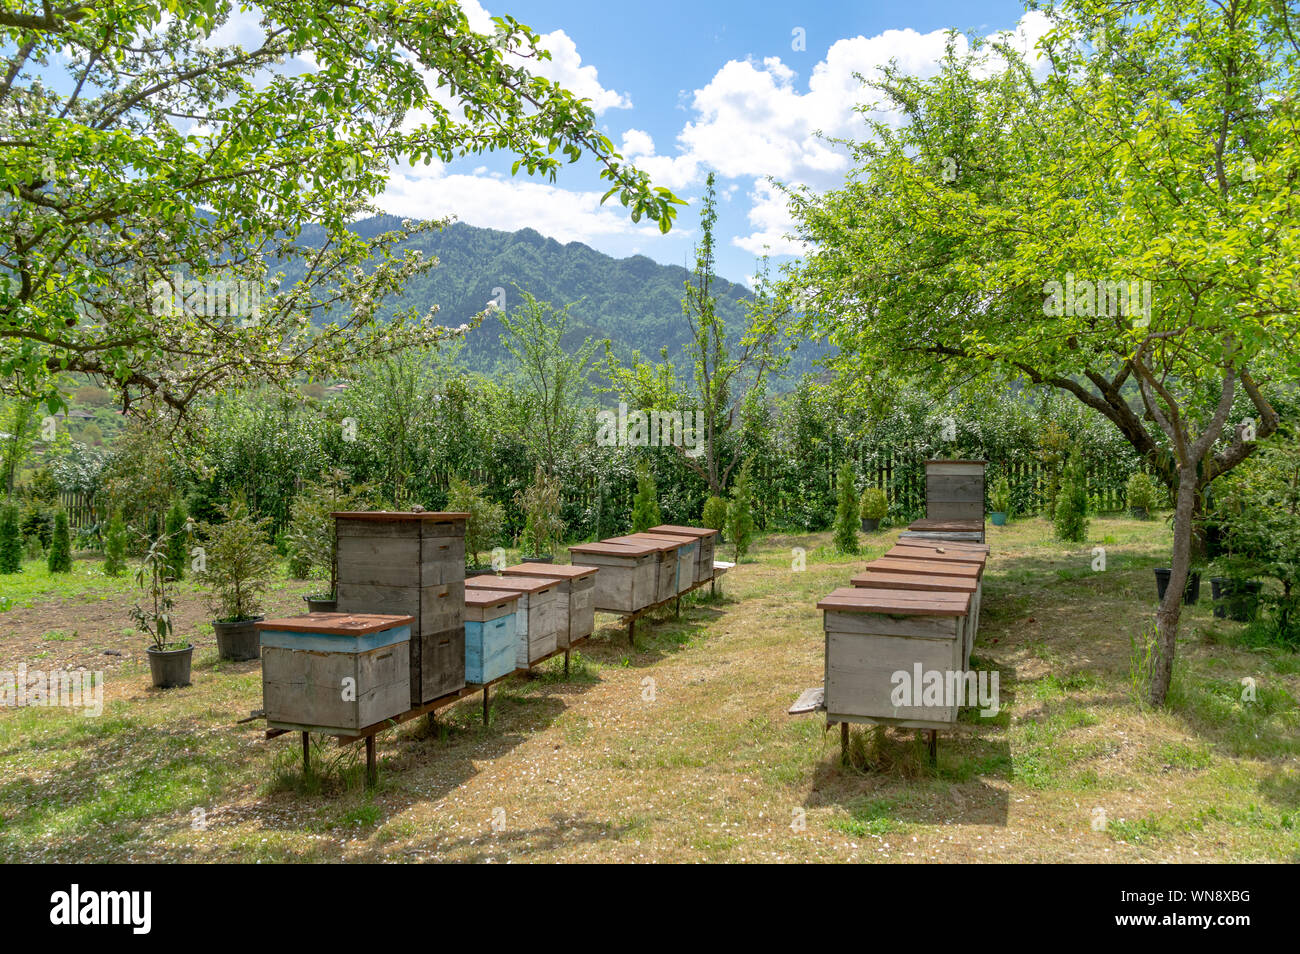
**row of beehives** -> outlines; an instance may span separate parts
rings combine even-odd
[[[264,709],[269,725],[288,728],[361,729],[528,668],[592,634],[596,609],[630,614],[670,598],[713,576],[713,530],[660,526],[653,532],[571,547],[575,565],[527,563],[505,568],[500,575],[464,576],[465,513],[335,513],[338,541],[338,613],[262,622]]]
[[[948,673],[966,673],[978,628],[982,594],[982,579],[989,548],[984,544],[902,540],[883,557],[868,563],[866,569],[851,579],[853,586],[838,588],[817,604],[824,613],[825,647],[825,679],[822,702],[829,722],[866,722],[920,728],[942,728],[955,722],[960,705],[945,697],[935,706],[919,692],[899,693],[900,679],[937,673],[946,682]]]

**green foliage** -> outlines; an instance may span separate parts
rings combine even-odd
[[[535,469],[532,482],[527,489],[517,494],[517,503],[525,514],[525,527],[521,543],[526,557],[552,556],[563,541],[564,525],[561,513],[561,487],[557,478],[550,477],[540,464]]]
[[[1086,479],[1081,463],[1076,459],[1072,459],[1067,465],[1063,476],[1060,494],[1057,503],[1054,521],[1055,535],[1062,541],[1078,543],[1085,541],[1089,524]]]
[[[23,328],[23,336],[0,336],[0,372],[58,409],[56,374],[79,371],[101,376],[176,410],[216,388],[348,370],[362,359],[448,338],[428,305],[392,316],[383,305],[390,294],[437,261],[401,251],[397,243],[429,222],[363,239],[348,226],[387,187],[391,168],[494,151],[515,154],[514,171],[553,179],[564,165],[588,158],[635,223],[649,218],[667,232],[682,201],[621,159],[588,102],[529,70],[546,54],[541,36],[510,17],[498,17],[479,34],[458,4],[362,0],[332,8],[328,16],[295,0],[270,0],[257,6],[266,39],[242,50],[207,41],[238,5],[231,0],[199,3],[155,3],[46,7],[46,16],[5,16],[8,76],[0,88],[0,112],[8,125],[20,115],[24,136],[7,145],[0,181],[12,233],[30,236],[21,261],[25,280],[0,288],[0,328]],[[290,264],[297,274],[259,300],[264,281]],[[204,304],[239,288],[239,309]],[[308,56],[320,70],[272,69]],[[180,114],[193,123],[184,137],[169,125]],[[450,112],[439,97],[454,89],[457,106]],[[147,237],[123,250],[121,235]],[[336,320],[311,331],[326,310]],[[155,285],[161,274],[183,289]]]
[[[636,472],[637,482],[637,491],[633,501],[631,527],[633,533],[643,532],[662,523],[656,484],[653,475],[646,463],[642,461],[637,464]]]
[[[992,486],[989,497],[991,512],[998,513],[1011,514],[1011,492],[1009,482],[1004,478],[999,478]]]
[[[260,614],[262,595],[268,587],[275,570],[276,556],[268,538],[269,522],[267,518],[255,519],[249,512],[245,501],[237,499],[223,509],[224,522],[203,524],[203,562],[198,575],[200,582],[209,588],[209,608],[218,622],[244,621]],[[169,532],[166,537],[169,544],[175,537]]]
[[[72,571],[71,540],[67,513],[61,510],[56,513],[53,532],[47,562],[49,573],[67,573]]]
[[[854,471],[851,461],[845,460],[839,469],[837,511],[834,527],[833,544],[837,552],[845,554],[855,554],[860,552],[858,533],[860,522],[857,492],[854,483]]]
[[[183,502],[176,500],[166,514],[165,529],[168,539],[166,554],[167,567],[172,579],[178,581],[184,579],[189,553],[189,526],[186,511]]]
[[[1149,512],[1156,507],[1156,489],[1149,475],[1144,472],[1138,471],[1131,475],[1126,485],[1126,496],[1129,507],[1133,509],[1143,509]]]
[[[327,595],[333,595],[337,558],[334,518],[331,513],[367,509],[371,494],[370,486],[349,487],[346,473],[333,467],[321,479],[307,483],[293,501],[291,518],[283,536],[291,576],[301,579],[325,579],[330,581],[330,591]]]
[[[726,521],[728,506],[726,498],[711,495],[705,502],[701,516],[701,524],[707,528],[719,531],[723,531]]]
[[[103,565],[104,572],[111,577],[121,576],[126,567],[127,529],[120,513],[114,512],[110,519],[104,540],[104,549],[105,557]]]
[[[482,486],[473,485],[460,477],[454,476],[450,480],[447,505],[449,512],[469,513],[465,541],[465,555],[473,566],[480,565],[479,554],[489,551],[498,544],[504,525],[504,509],[500,504],[490,500],[484,495]]]
[[[21,535],[19,527],[17,506],[6,503],[0,510],[0,574],[9,574],[21,572],[23,552]]]
[[[748,552],[753,540],[755,526],[752,513],[752,494],[749,462],[745,463],[733,485],[727,512],[727,518],[724,532],[732,550],[733,561],[739,563]]]
[[[860,518],[879,520],[886,518],[888,512],[888,497],[883,489],[869,486],[863,490],[859,503]]]

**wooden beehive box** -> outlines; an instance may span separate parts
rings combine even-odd
[[[964,671],[965,624],[971,597],[965,593],[845,587],[835,590],[816,605],[824,612],[825,648],[825,704],[828,722],[870,722],[916,728],[945,728],[956,722],[957,705],[894,705],[895,673],[934,672],[944,673]]]
[[[932,559],[933,553],[923,557],[910,556],[911,552],[922,552],[911,548],[895,547],[886,556],[870,562],[866,566],[867,572],[875,572],[934,578],[939,580],[958,579],[974,585],[966,637],[965,655],[968,659],[978,632],[982,598],[982,577],[984,569],[983,562],[965,561],[954,559]]]
[[[465,590],[465,668],[467,684],[478,685],[490,683],[515,671],[518,641],[517,626],[518,593],[502,590],[470,588]]]
[[[965,628],[964,661],[968,665],[978,626],[981,582],[968,576],[943,576],[904,571],[875,569],[869,564],[867,570],[852,577],[850,581],[853,586],[862,588],[924,591],[946,591],[966,594],[972,599]]]
[[[673,599],[679,592],[679,582],[682,560],[681,551],[685,538],[659,537],[641,533],[623,536],[609,538],[603,542],[621,545],[645,546],[653,548],[656,555],[656,585],[654,602],[658,603]],[[690,572],[693,578],[693,566]]]
[[[678,534],[662,534],[649,531],[630,535],[628,539],[640,539],[651,542],[678,544],[677,557],[678,563],[675,574],[675,595],[685,593],[694,587],[696,580],[699,547],[697,538]]]
[[[557,650],[560,621],[557,599],[559,580],[553,576],[532,579],[518,576],[508,578],[486,574],[471,577],[466,580],[466,588],[518,594],[518,607],[516,613],[516,668],[526,669]]]
[[[557,648],[567,648],[575,642],[590,636],[594,630],[595,594],[595,585],[598,568],[592,566],[525,563],[505,568],[502,572],[505,577],[518,576],[528,578],[554,577],[560,581],[557,590],[557,612],[561,621],[557,636]]]
[[[702,583],[712,579],[714,572],[715,549],[719,531],[706,528],[672,525],[661,525],[650,529],[651,534],[688,537],[696,540],[696,555],[695,583]]]
[[[987,462],[982,460],[932,460],[926,462],[926,519],[910,524],[905,534],[907,538],[983,542],[985,531],[985,470]]]
[[[338,541],[338,609],[345,612],[400,613],[415,617],[409,651],[411,709],[465,687],[464,606],[464,535],[468,514],[427,512],[335,512]]]
[[[573,563],[596,567],[594,606],[596,610],[618,613],[632,613],[657,603],[658,559],[659,549],[645,544],[616,544],[603,542],[573,545],[568,547]]]
[[[269,727],[311,730],[358,730],[399,715],[409,709],[409,643],[414,619],[408,615],[313,613],[298,617],[264,620],[257,623],[262,649],[263,707]]]

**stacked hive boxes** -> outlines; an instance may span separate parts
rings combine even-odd
[[[539,577],[535,578],[515,577],[505,578],[492,575],[481,575],[468,578],[465,583],[468,588],[511,594],[518,598],[516,617],[516,668],[526,669],[556,651],[561,620],[558,603],[558,589],[561,581],[554,577]],[[566,618],[563,623],[567,634],[568,622]]]
[[[505,568],[502,572],[505,578],[516,577],[527,579],[554,579],[558,581],[556,589],[557,637],[557,649],[567,649],[574,643],[591,635],[594,630],[595,588],[598,569],[592,566],[525,563]]]
[[[464,535],[468,513],[343,512],[334,514],[338,539],[338,611],[348,613],[396,613],[414,617],[409,645],[409,676],[411,709],[465,687]]]
[[[932,460],[926,462],[926,518],[912,523],[899,540],[913,539],[935,541],[983,543],[985,538],[985,470],[987,462],[982,460]]]

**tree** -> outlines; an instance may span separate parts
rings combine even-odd
[[[346,227],[385,189],[389,168],[499,150],[515,153],[514,169],[553,179],[562,164],[590,156],[635,222],[646,216],[668,231],[680,200],[624,161],[601,132],[590,104],[532,71],[533,63],[549,58],[539,35],[510,17],[494,17],[486,33],[475,32],[459,4],[361,0],[325,5],[307,0],[260,0],[261,35],[249,48],[217,45],[211,37],[241,5],[231,0],[177,0],[63,5],[17,0],[0,10],[8,57],[0,81],[0,192],[6,195],[0,231],[11,238],[0,250],[0,378],[57,407],[57,372],[81,372],[118,390],[124,408],[162,406],[180,414],[216,386],[268,380],[289,387],[302,372],[318,377],[365,359],[444,339],[452,333],[415,308],[384,321],[380,303],[435,262],[396,247],[416,225],[364,240]],[[261,294],[276,273],[292,266],[301,278]],[[67,64],[51,82],[49,63]]]
[[[859,519],[859,504],[854,482],[854,471],[851,461],[845,460],[841,465],[838,473],[837,512],[834,527],[833,541],[836,551],[845,554],[856,554],[860,552],[858,539]]]
[[[577,420],[575,401],[584,385],[597,344],[588,336],[579,346],[568,340],[570,311],[577,302],[556,310],[549,302],[540,302],[529,292],[519,289],[523,301],[513,312],[499,311],[499,319],[506,332],[500,336],[501,344],[518,362],[519,372],[531,390],[533,399],[532,415],[524,423],[524,438],[550,474],[554,474],[562,451],[573,441]]]
[[[563,543],[564,525],[561,513],[561,486],[559,478],[550,474],[539,464],[535,469],[532,481],[526,490],[519,491],[516,495],[516,502],[525,515],[526,521],[521,546],[524,555],[530,557],[553,556],[556,550]]]
[[[662,523],[656,484],[652,473],[645,461],[639,461],[636,468],[637,491],[634,497],[631,521],[633,533],[643,532]]]
[[[725,498],[717,496],[710,496],[706,501],[702,511],[701,522],[705,528],[722,531],[725,524],[728,504]]]
[[[184,505],[180,500],[173,502],[167,513],[165,521],[165,532],[168,538],[165,554],[167,569],[173,581],[183,580],[189,553],[189,538],[187,516]]]
[[[750,471],[747,464],[741,468],[733,487],[728,507],[725,534],[731,545],[734,562],[740,562],[748,552],[753,538],[754,524],[752,513],[752,497]]]
[[[465,537],[465,557],[472,559],[472,566],[479,566],[479,555],[495,546],[499,543],[505,520],[503,506],[485,497],[482,486],[472,485],[459,477],[453,476],[450,481],[447,504],[449,511],[469,514]]]
[[[767,289],[769,284],[763,271],[755,278],[759,293],[746,303],[748,323],[736,347],[729,343],[727,326],[719,313],[714,292],[716,201],[714,174],[708,174],[700,218],[701,238],[695,249],[696,260],[693,275],[686,283],[681,307],[691,335],[686,351],[694,366],[689,384],[679,380],[676,367],[665,359],[657,365],[636,361],[631,368],[622,367],[607,350],[606,372],[614,388],[643,410],[696,413],[694,440],[675,444],[687,467],[706,481],[710,494],[721,496],[742,456],[742,445],[733,435],[739,412],[749,394],[761,389],[769,372],[785,363],[775,347],[780,328],[778,310]]]
[[[105,558],[103,566],[104,572],[111,577],[118,577],[124,572],[126,565],[125,560],[127,544],[127,530],[120,513],[114,512],[110,520],[105,536]]]
[[[1300,299],[1289,260],[1300,241],[1300,219],[1288,212],[1300,201],[1300,153],[1293,146],[1297,79],[1288,13],[1263,5],[1217,5],[1210,0],[1141,0],[1121,6],[1098,0],[1071,0],[1041,44],[1051,70],[1041,82],[1021,55],[1002,45],[958,56],[954,41],[937,77],[914,80],[891,68],[872,84],[906,119],[900,127],[871,122],[873,138],[853,146],[857,167],[844,188],[819,197],[805,191],[792,193],[792,210],[813,252],[792,274],[786,293],[805,302],[809,330],[823,331],[840,350],[841,374],[917,374],[935,383],[985,376],[1064,391],[1110,421],[1176,496],[1170,585],[1157,613],[1158,647],[1149,690],[1151,702],[1162,705],[1171,679],[1183,591],[1192,558],[1194,521],[1207,485],[1243,461],[1279,424],[1274,402],[1300,371],[1294,345]]]
[[[72,565],[70,531],[68,517],[66,511],[60,510],[55,517],[54,528],[47,560],[48,572],[61,574],[71,572]]]
[[[9,574],[21,572],[23,551],[17,506],[6,504],[0,508],[0,574]]]
[[[0,397],[0,486],[6,497],[12,495],[19,467],[36,439],[39,421],[36,416],[37,402],[29,399],[4,400]]]
[[[205,558],[199,576],[201,582],[210,588],[208,603],[210,611],[218,622],[234,622],[252,619],[261,612],[261,598],[267,589],[275,568],[276,554],[268,539],[270,518],[253,519],[244,500],[238,498],[222,507],[222,522],[203,524]],[[184,539],[185,535],[173,536],[169,529],[167,540]]]
[[[1067,465],[1063,481],[1054,514],[1054,526],[1056,537],[1064,541],[1078,543],[1086,539],[1088,524],[1088,502],[1086,484],[1086,477],[1081,460],[1076,454]]]

